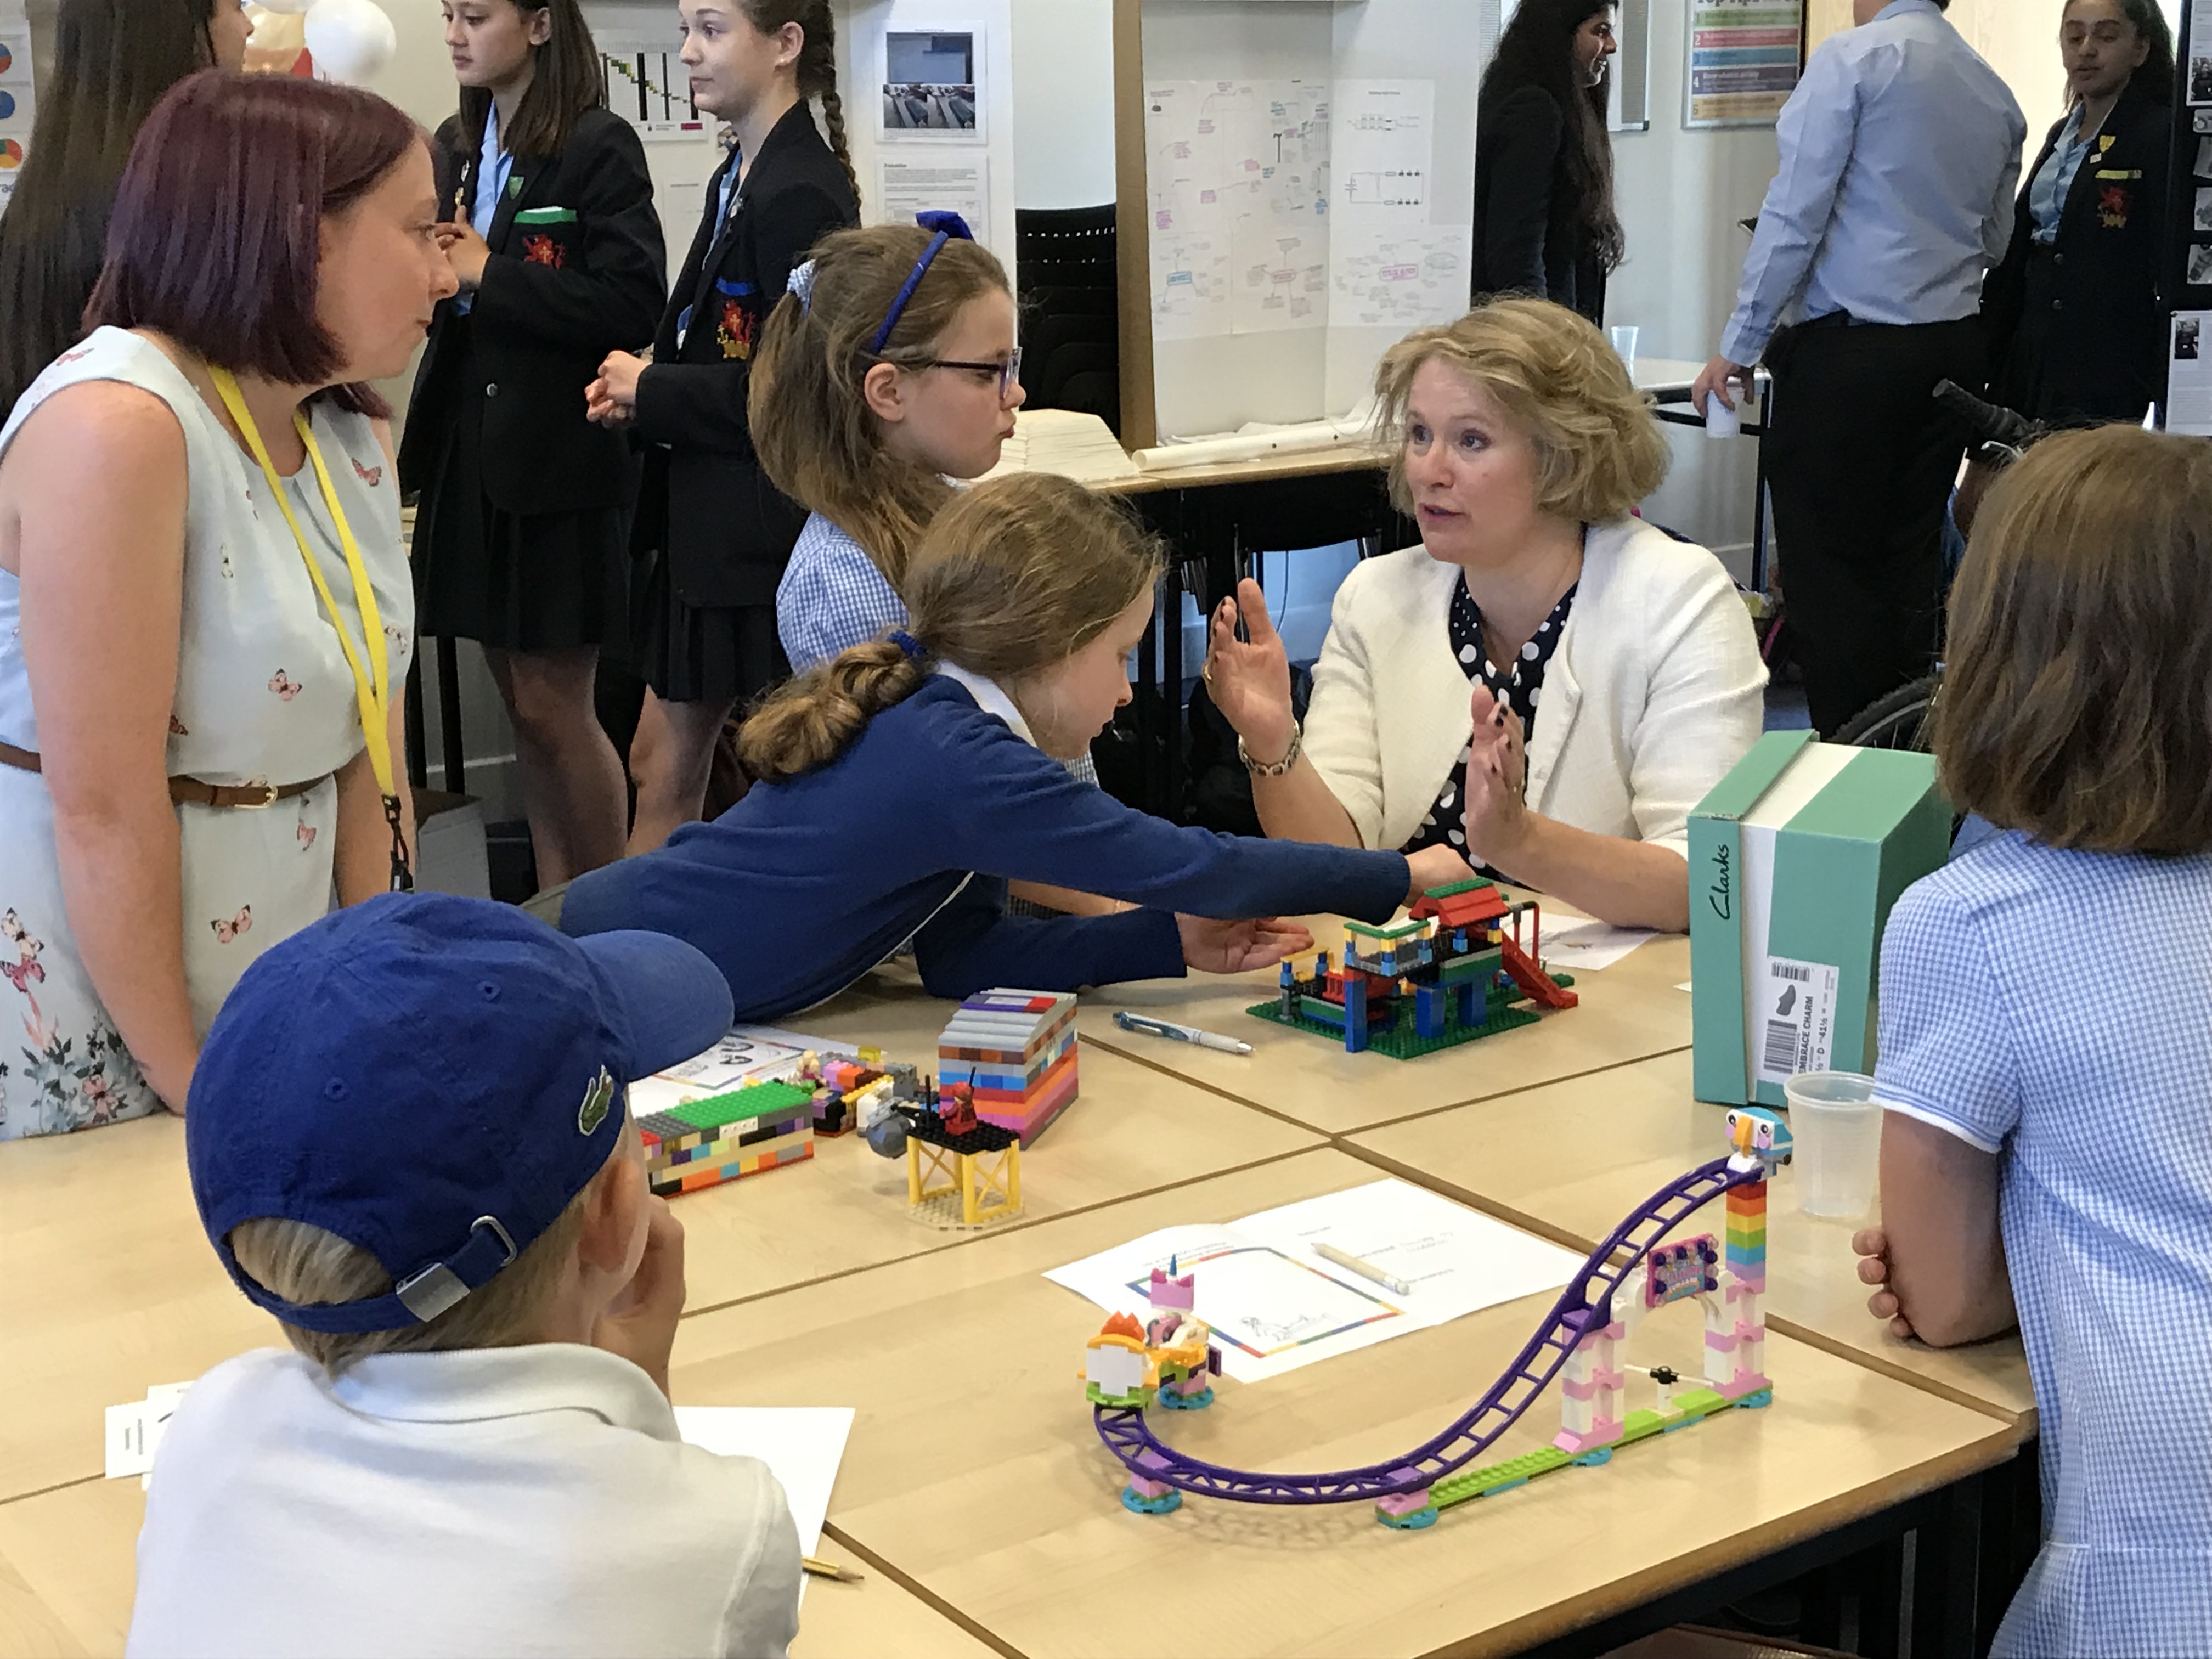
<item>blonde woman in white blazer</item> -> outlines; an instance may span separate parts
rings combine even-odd
[[[1452,325],[1417,331],[1386,355],[1376,376],[1383,416],[1401,435],[1391,478],[1394,499],[1419,523],[1424,544],[1361,564],[1339,590],[1303,733],[1292,713],[1287,660],[1257,585],[1248,581],[1215,617],[1206,676],[1217,706],[1238,732],[1261,824],[1273,837],[1406,849],[1446,842],[1490,870],[1617,924],[1684,931],[1688,919],[1686,816],[1760,734],[1765,675],[1747,613],[1716,558],[1628,516],[1663,477],[1668,453],[1648,406],[1597,330],[1568,310],[1545,301],[1510,300],[1481,307]]]

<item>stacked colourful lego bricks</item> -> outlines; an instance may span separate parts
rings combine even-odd
[[[1014,1131],[1025,1146],[1033,1146],[1038,1135],[1078,1096],[1076,1000],[1073,994],[1001,988],[984,991],[968,999],[940,1036],[939,1087],[972,1082],[974,1108],[980,1119]]]
[[[654,1194],[672,1196],[811,1158],[814,1151],[814,1090],[791,1083],[763,1082],[646,1116],[638,1121],[647,1155],[649,1187]]]

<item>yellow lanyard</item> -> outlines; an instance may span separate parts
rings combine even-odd
[[[369,759],[393,836],[392,886],[401,891],[411,886],[400,824],[400,808],[389,738],[391,699],[386,641],[373,585],[307,418],[295,411],[294,420],[338,537],[362,624],[368,661],[366,667],[289,501],[288,493],[230,371],[210,365],[211,380],[257,462],[294,537],[319,598],[333,626],[356,684],[358,708]]]

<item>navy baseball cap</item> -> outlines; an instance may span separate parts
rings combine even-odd
[[[625,1085],[711,1047],[730,1027],[732,1001],[722,974],[694,946],[658,933],[617,931],[574,939],[509,905],[435,894],[392,894],[334,913],[270,950],[243,974],[210,1030],[189,1090],[186,1158],[200,1219],[233,1279],[249,1298],[289,1324],[328,1334],[394,1330],[430,1320],[489,1280],[546,1229],[609,1160],[623,1128]],[[371,1253],[395,1280],[392,1293],[343,1304],[293,1304],[242,1272],[227,1241],[231,1229],[256,1218],[285,1218],[319,1227]]]

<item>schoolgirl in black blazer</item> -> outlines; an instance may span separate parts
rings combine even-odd
[[[588,421],[585,394],[606,353],[648,340],[665,296],[666,253],[641,143],[629,125],[607,110],[599,59],[576,0],[481,0],[447,8],[447,40],[462,84],[461,112],[441,125],[434,143],[448,249],[464,291],[438,307],[410,404],[398,465],[404,488],[419,492],[413,563],[422,633],[481,641],[512,719],[539,881],[557,883],[622,856],[629,805],[620,759],[599,723],[593,694],[600,647],[627,651],[629,535],[637,467],[626,438]]]
[[[750,356],[767,314],[784,295],[791,271],[824,234],[859,222],[858,193],[844,143],[830,0],[679,0],[695,103],[732,125],[740,145],[708,184],[702,220],[664,315],[649,365],[621,353],[609,358],[591,392],[593,419],[630,428],[647,447],[634,544],[641,581],[634,617],[638,664],[650,690],[630,759],[638,796],[629,852],[649,851],[701,811],[715,740],[731,709],[781,679],[787,671],[776,636],[775,592],[806,513],[769,485],[754,453],[747,414]],[[775,52],[766,89],[754,79],[761,49]],[[819,97],[830,137],[817,130],[810,101]]]
[[[2157,289],[2172,135],[2172,111],[2140,71],[2115,103],[2087,149],[2063,199],[2055,240],[2037,242],[2032,203],[2037,180],[2069,124],[2056,125],[2024,182],[2008,254],[1985,281],[1983,313],[1990,332],[1991,400],[2038,419],[2066,424],[2119,420],[2139,422],[2160,390],[2165,341]]]

